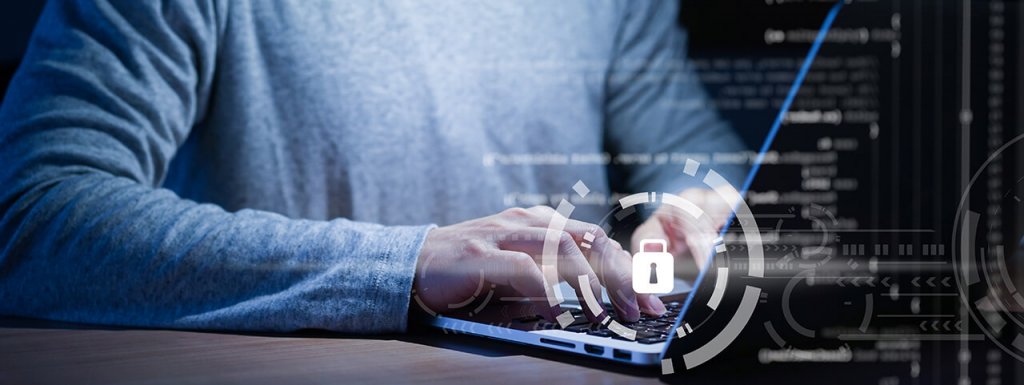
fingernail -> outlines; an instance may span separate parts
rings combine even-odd
[[[661,299],[653,295],[650,295],[651,299],[650,303],[652,304],[652,309],[655,314],[661,315],[668,311]]]
[[[648,294],[649,298],[645,302],[645,304],[641,307],[641,311],[648,314],[661,315],[668,311],[660,299],[653,295]]]

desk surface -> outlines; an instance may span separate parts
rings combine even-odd
[[[811,383],[878,383],[883,376],[907,376],[909,366],[905,363],[886,365],[875,363],[857,366],[814,363],[785,365],[758,365],[756,351],[716,358],[696,369],[671,377],[658,377],[658,368],[639,368],[461,335],[448,335],[430,328],[402,335],[367,337],[314,332],[279,335],[255,335],[159,330],[120,329],[0,317],[0,384],[211,384],[438,383],[475,383],[527,385],[593,383],[654,383],[665,381],[691,384],[710,383],[766,383],[764,379],[785,380],[788,384]],[[907,383],[953,383],[957,378],[946,372],[953,364],[922,362],[922,378]],[[955,358],[955,345],[925,353],[923,357]]]
[[[546,384],[659,382],[655,371],[621,367],[608,370],[607,365],[590,359],[580,364],[553,360],[544,351],[491,342],[473,337],[447,335],[437,332],[423,332],[402,336],[364,337],[341,336],[323,333],[276,336],[157,330],[122,330],[24,320],[3,319],[0,329],[0,382],[21,384],[44,383],[144,384],[163,383],[185,384],[208,383],[282,384],[287,383],[406,383],[414,381],[428,383],[517,383],[541,380]]]

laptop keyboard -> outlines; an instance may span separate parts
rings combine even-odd
[[[669,337],[682,305],[677,302],[665,303],[667,312],[660,317],[654,317],[643,314],[637,322],[629,323],[619,322],[623,325],[637,331],[635,341],[644,344],[653,344],[666,341]],[[592,336],[613,338],[623,340],[628,340],[610,330],[604,325],[590,323],[580,309],[569,310],[577,320],[566,327],[564,331],[579,333],[585,333]],[[537,329],[558,329],[558,324],[542,322],[537,325]],[[605,305],[606,312],[613,318],[617,315],[611,305]]]

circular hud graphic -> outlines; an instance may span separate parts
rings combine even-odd
[[[1018,216],[1024,209],[1022,202],[1024,198],[1024,176],[1016,175],[1009,186],[1002,186],[1000,174],[1004,172],[1004,163],[1017,162],[1014,158],[1024,144],[1024,134],[1008,142],[993,153],[972,176],[960,201],[953,233],[953,262],[960,296],[971,316],[987,336],[1004,351],[1024,363],[1024,296],[1021,292],[1024,281],[1019,260],[1021,256],[1020,233],[1007,237],[1000,227],[991,223],[1000,223],[1003,216]]]
[[[673,338],[682,338],[695,333],[714,333],[704,344],[686,352],[680,357],[663,357],[661,371],[665,374],[673,373],[676,367],[693,368],[716,356],[735,339],[751,317],[760,297],[761,288],[744,283],[742,294],[735,298],[726,298],[730,275],[760,278],[764,276],[764,254],[759,231],[749,208],[738,191],[714,170],[702,169],[700,162],[688,160],[683,171],[687,177],[696,179],[725,202],[734,203],[733,215],[739,232],[730,233],[730,239],[743,243],[746,272],[730,272],[728,261],[728,248],[722,237],[713,239],[713,256],[708,266],[697,278],[695,290],[705,278],[714,284],[712,294],[702,303],[691,303],[696,296],[688,296],[682,311],[687,315],[676,320]],[[643,192],[622,197],[600,225],[608,235],[616,234],[616,224],[632,222],[661,205],[673,206],[692,223],[708,223],[708,215],[697,205],[673,193],[657,192]],[[557,266],[559,236],[576,207],[567,200],[561,200],[550,222],[543,247],[542,271],[547,283],[546,288],[549,305],[561,305],[566,297],[559,292]],[[606,313],[593,315],[610,330],[623,339],[636,340],[637,330],[620,323]],[[600,301],[587,283],[587,276],[579,276],[583,299],[594,312],[600,312]],[[701,330],[705,320],[713,317],[729,317],[724,326],[715,330]],[[689,319],[688,307],[704,306],[711,314],[700,320]],[[559,325],[564,328],[575,322],[572,313],[567,311],[557,317]],[[581,181],[573,187],[578,197],[584,198],[589,190]],[[723,302],[735,303],[727,314],[718,314],[717,310],[725,308]],[[585,239],[592,240],[595,235],[589,234]],[[586,252],[588,243],[582,245]]]

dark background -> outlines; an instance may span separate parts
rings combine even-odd
[[[21,1],[7,2],[3,7],[3,12],[0,12],[0,35],[4,37],[0,42],[0,83],[5,95],[8,84],[23,55],[36,21],[46,2],[38,0]]]
[[[839,152],[834,179],[847,178],[860,182],[855,190],[837,191],[834,199],[811,200],[798,204],[752,204],[755,214],[807,213],[812,204],[820,205],[839,220],[831,232],[832,260],[814,273],[820,276],[869,276],[889,279],[904,291],[926,291],[937,296],[919,298],[920,314],[954,314],[972,334],[982,332],[969,318],[960,318],[961,300],[954,295],[956,287],[915,287],[928,278],[942,279],[955,276],[950,263],[954,250],[953,235],[958,206],[967,189],[962,179],[975,173],[996,148],[1024,133],[1021,78],[1022,8],[1020,1],[970,1],[970,87],[964,90],[962,78],[964,0],[854,2],[843,8],[832,29],[892,30],[894,14],[899,21],[900,54],[893,58],[890,44],[824,44],[818,58],[869,57],[877,62],[877,78],[869,82],[877,95],[872,106],[878,113],[876,138],[869,137],[868,123],[783,125],[772,150],[816,152],[822,138],[856,140],[857,149]],[[793,298],[788,307],[800,324],[819,333],[810,339],[787,329],[778,299],[786,284],[800,269],[767,271],[773,278],[763,285],[770,299],[760,307],[740,338],[744,342],[730,348],[735,366],[749,368],[760,364],[754,357],[765,348],[777,348],[761,324],[771,322],[790,348],[812,350],[847,346],[858,352],[905,357],[862,364],[771,364],[773,372],[780,367],[806,371],[813,379],[824,366],[843,378],[868,383],[956,383],[958,375],[959,342],[926,342],[909,349],[893,349],[880,342],[846,342],[827,337],[827,330],[856,326],[862,313],[855,310],[860,296],[874,296],[874,315],[911,313],[911,299],[884,297],[889,288],[818,285]],[[765,44],[765,30],[817,29],[832,3],[799,0],[781,5],[763,1],[720,0],[716,1],[685,1],[680,19],[690,32],[690,56],[708,60],[750,57],[804,57],[810,44]],[[966,198],[967,207],[981,215],[976,247],[1005,247],[1009,269],[1020,272],[1018,246],[1021,235],[1021,204],[1014,201],[1024,172],[1024,152],[1014,147],[985,170]],[[1020,364],[989,341],[970,343],[970,372],[973,383],[1019,383]],[[808,192],[800,165],[765,165],[752,187],[751,195],[768,191]],[[759,145],[776,110],[722,111],[752,147]],[[872,318],[870,328],[925,333],[919,323],[937,320],[920,317]],[[784,228],[821,230],[803,216],[776,222]],[[974,118],[965,132],[959,118],[965,96]],[[869,269],[872,260],[895,263],[903,269]],[[923,255],[921,249],[930,244],[944,247],[943,255]],[[708,85],[712,97],[721,96],[728,85]],[[866,245],[866,254],[845,253],[843,248]],[[875,255],[874,246],[889,246],[892,255]],[[793,110],[813,98],[800,92]],[[762,228],[771,228],[776,219],[758,220]],[[1008,327],[1001,339],[1005,342],[1015,334]],[[897,256],[899,246],[915,252]],[[918,378],[910,374],[915,364],[920,370]]]

